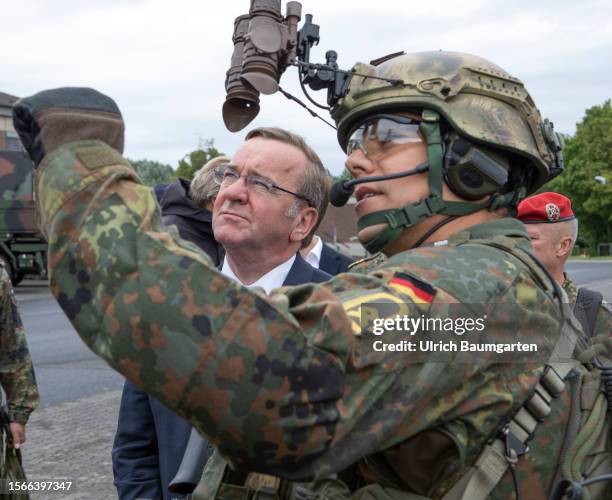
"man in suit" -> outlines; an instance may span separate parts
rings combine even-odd
[[[191,431],[191,426],[155,399],[126,381],[123,390],[117,428],[112,453],[114,481],[120,499],[153,498],[168,498],[167,485],[175,475]],[[212,206],[220,186],[213,180],[212,170],[221,162],[227,162],[228,157],[218,157],[205,164],[195,175],[192,181],[180,179],[155,191],[162,210],[164,224],[176,226],[181,237],[195,244],[209,255],[218,266],[222,260],[223,248],[214,238],[212,228]]]
[[[300,248],[307,248],[325,212],[328,202],[327,174],[318,156],[299,136],[280,128],[258,128],[249,132],[243,145],[238,149],[230,162],[215,169],[215,178],[221,186],[213,210],[213,228],[216,239],[224,246],[226,253],[221,272],[246,286],[261,288],[267,293],[278,287],[326,281],[331,275],[308,264],[300,254]],[[204,464],[213,451],[195,430],[191,436],[183,462],[171,487],[171,491],[184,494],[192,492],[200,478]],[[234,481],[240,482],[244,479],[242,471],[227,471]]]
[[[167,186],[161,195],[160,202],[164,223],[176,225],[182,237],[197,244],[219,265],[218,251],[211,251],[211,246],[224,245],[226,253],[221,265],[222,272],[245,285],[262,288],[267,292],[281,286],[326,281],[330,275],[311,266],[300,256],[299,249],[310,241],[328,203],[326,172],[316,153],[306,145],[302,138],[282,129],[262,128],[250,132],[244,145],[239,148],[231,161],[227,158],[211,160],[195,177],[189,190],[181,179]],[[189,439],[191,427],[154,399],[127,382],[122,398],[118,429],[113,450],[115,481],[120,499],[180,498],[181,488],[170,493],[167,487],[178,470]],[[205,461],[212,452],[204,440],[196,438],[199,459]],[[212,210],[212,235],[208,208]],[[208,229],[201,224],[208,220]]]
[[[353,263],[353,260],[334,249],[326,243],[318,236],[314,235],[310,244],[300,250],[301,255],[310,265],[330,274],[335,275],[347,271],[350,264]]]
[[[260,128],[252,130],[247,136],[245,143],[237,150],[230,163],[215,169],[215,178],[220,184],[220,190],[213,209],[213,227],[216,239],[221,242],[227,252],[221,271],[248,286],[260,286],[267,292],[285,284],[285,279],[295,263],[299,266],[303,263],[298,251],[302,248],[308,246],[323,216],[328,203],[327,174],[319,158],[301,137],[279,128]],[[313,276],[326,277],[316,272]]]

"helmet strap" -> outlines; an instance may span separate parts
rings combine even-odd
[[[443,214],[453,216],[464,216],[488,207],[495,198],[489,199],[482,203],[445,201],[442,197],[443,179],[443,165],[444,151],[439,122],[439,114],[431,110],[423,110],[421,123],[419,128],[426,141],[429,166],[428,179],[430,194],[427,198],[413,204],[408,204],[398,209],[388,209],[367,214],[359,219],[357,225],[359,231],[371,226],[385,224],[386,226],[372,239],[363,243],[366,249],[371,253],[379,252],[395,239],[407,228],[412,227],[426,218],[436,214]]]

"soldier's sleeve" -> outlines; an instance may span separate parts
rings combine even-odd
[[[39,396],[33,368],[27,344],[25,332],[17,307],[11,283],[4,267],[0,266],[0,383],[6,394],[9,420],[25,424],[29,416],[38,404]]]
[[[376,276],[347,274],[323,284],[310,284],[285,290],[270,297],[238,285],[217,272],[206,255],[180,239],[174,230],[161,227],[159,210],[149,187],[141,185],[131,168],[118,153],[99,141],[66,144],[46,157],[38,171],[37,190],[43,230],[48,234],[51,290],[85,343],[119,372],[185,418],[210,439],[230,461],[250,469],[296,479],[325,476],[356,461],[359,457],[384,449],[460,411],[473,411],[449,395],[477,376],[479,368],[471,365],[405,364],[405,354],[391,358],[362,343],[359,334],[359,305],[372,300],[406,301],[413,314],[421,314],[407,298],[401,298]],[[517,391],[499,390],[497,374],[478,381],[478,389],[471,388],[470,397],[484,389],[490,411],[507,412]],[[497,421],[494,417],[481,425],[485,433]],[[515,384],[527,391],[530,384]]]

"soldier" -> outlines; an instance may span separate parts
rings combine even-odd
[[[286,288],[268,297],[231,282],[213,269],[208,258],[161,228],[155,201],[123,158],[123,121],[113,100],[90,89],[54,89],[24,99],[14,107],[14,120],[24,144],[39,167],[37,189],[42,226],[50,242],[51,288],[82,339],[114,368],[187,419],[234,465],[292,481],[270,482],[250,493],[253,497],[326,498],[327,485],[338,472],[352,498],[513,498],[515,489],[531,498],[545,498],[553,487],[560,459],[573,465],[564,442],[577,385],[562,381],[571,367],[577,382],[588,372],[581,363],[552,364],[533,358],[521,363],[498,363],[484,356],[467,363],[415,362],[411,354],[374,351],[360,316],[361,305],[377,301],[395,304],[413,318],[442,318],[449,303],[483,304],[495,310],[487,325],[511,338],[534,335],[555,338],[570,315],[562,302],[563,293],[533,257],[524,225],[504,215],[561,167],[560,147],[550,123],[543,120],[522,83],[494,64],[474,56],[443,51],[381,58],[370,65],[357,64],[348,95],[333,108],[339,141],[348,154],[347,167],[362,184],[356,191],[360,239],[370,251],[383,250],[390,258],[366,274],[342,274],[325,283]],[[560,470],[558,477],[577,481],[612,469],[607,455],[587,456],[576,467]],[[578,329],[564,332],[568,345],[555,344],[555,350],[570,357]],[[601,428],[602,398],[597,396],[597,436]],[[220,484],[217,494],[231,494]]]
[[[612,330],[612,314],[609,304],[603,300],[601,293],[583,288],[579,289],[572,280],[564,271],[565,265],[572,252],[578,233],[578,221],[573,212],[569,198],[555,192],[548,192],[535,195],[524,200],[518,205],[518,218],[525,224],[533,245],[535,254],[538,258],[547,268],[553,277],[563,288],[566,292],[577,319],[581,322],[584,332],[590,337],[605,334],[610,334]]]
[[[6,396],[7,414],[1,419],[3,424],[8,423],[8,430],[0,428],[0,441],[4,444],[4,439],[8,440],[9,448],[19,449],[25,442],[26,438],[25,427],[30,415],[38,405],[39,397],[35,376],[27,344],[25,333],[17,307],[10,279],[4,267],[4,261],[0,257],[0,384]],[[9,457],[5,464],[5,456],[0,457],[1,470],[4,474],[9,474],[5,468],[16,467],[20,470],[20,454],[16,453],[16,462]],[[14,474],[21,478],[23,472],[12,470],[13,479],[17,479]],[[0,478],[6,478],[3,473]],[[5,412],[2,407],[0,411]]]

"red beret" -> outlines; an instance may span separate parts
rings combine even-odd
[[[527,198],[518,204],[518,217],[524,224],[547,223],[553,223],[567,221],[575,218],[571,205],[570,199],[560,194],[552,192],[541,193]]]

